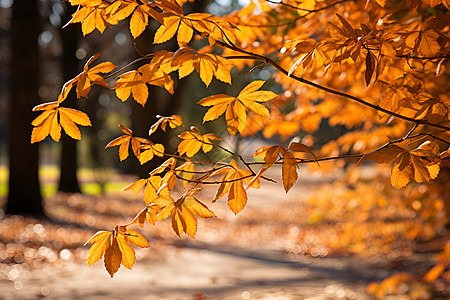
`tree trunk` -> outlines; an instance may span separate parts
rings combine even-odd
[[[31,110],[39,101],[38,93],[39,83],[39,60],[38,37],[40,32],[38,0],[14,0],[11,33],[11,73],[9,111],[9,189],[6,213],[11,214],[27,214],[39,216],[44,216],[42,201],[39,187],[38,168],[38,145],[30,145],[30,139],[32,127],[31,122],[36,116]]]
[[[81,192],[78,181],[77,174],[78,161],[77,156],[77,141],[63,134],[61,139],[60,176],[58,191],[70,193],[79,193]],[[63,50],[62,57],[62,68],[64,83],[76,76],[79,72],[79,65],[75,55],[78,47],[79,33],[79,28],[76,26],[68,26],[61,31],[61,37]],[[76,107],[76,96],[75,91],[71,91],[65,101],[68,107]],[[77,10],[72,5],[66,5],[66,9],[64,24],[70,20],[72,14]]]

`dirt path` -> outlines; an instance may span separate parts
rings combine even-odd
[[[122,267],[113,279],[109,278],[101,264],[97,264],[90,268],[85,265],[75,264],[66,264],[55,267],[48,267],[23,274],[19,281],[0,281],[1,296],[5,299],[39,299],[44,297],[48,299],[97,299],[101,300],[124,299],[311,299],[371,299],[363,292],[366,284],[376,279],[373,274],[383,275],[380,271],[374,272],[369,261],[357,261],[353,258],[310,259],[305,257],[293,259],[274,250],[251,249],[240,249],[228,247],[216,247],[208,249],[195,249],[189,248],[171,249],[170,260],[164,261],[147,260],[138,262],[132,272]]]
[[[324,299],[371,299],[365,292],[365,288],[368,283],[381,280],[390,274],[373,259],[367,260],[356,257],[313,258],[303,255],[293,255],[273,236],[264,237],[264,231],[256,231],[256,237],[245,239],[248,243],[234,244],[228,242],[242,239],[242,232],[238,232],[240,228],[253,222],[267,222],[258,218],[261,208],[267,206],[276,211],[292,201],[301,201],[318,187],[315,180],[297,186],[287,195],[283,194],[280,185],[251,192],[250,200],[247,208],[237,216],[229,212],[224,200],[213,209],[222,218],[217,220],[208,220],[210,227],[201,222],[197,240],[183,238],[174,242],[169,242],[163,248],[163,254],[151,259],[138,260],[132,271],[126,269],[122,266],[118,273],[111,279],[100,262],[90,268],[85,264],[66,262],[53,267],[45,265],[41,268],[22,273],[13,280],[0,277],[0,299],[81,299],[85,300],[144,299],[305,299],[313,300]],[[268,226],[284,224],[290,221],[274,218]],[[251,214],[258,215],[252,219]],[[162,226],[170,227],[169,223]]]

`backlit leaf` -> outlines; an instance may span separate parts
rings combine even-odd
[[[203,106],[211,106],[203,118],[203,122],[207,121],[211,121],[217,118],[224,113],[226,118],[227,126],[229,132],[232,136],[238,131],[243,132],[246,125],[246,108],[251,110],[256,113],[267,118],[271,117],[268,109],[260,103],[274,99],[277,95],[270,91],[264,91],[258,90],[264,83],[264,81],[254,81],[245,87],[236,98],[222,94],[207,97],[202,99],[198,103]]]

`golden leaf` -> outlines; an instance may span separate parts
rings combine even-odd
[[[152,125],[149,131],[149,136],[153,134],[157,129],[160,126],[163,131],[166,131],[166,127],[168,123],[171,129],[175,128],[182,125],[183,124],[182,119],[181,117],[177,115],[173,115],[169,117],[164,117],[159,115],[155,116],[159,119],[156,123]]]
[[[258,90],[265,82],[263,81],[254,81],[245,87],[236,98],[226,95],[215,95],[204,98],[197,103],[203,106],[212,106],[206,113],[202,122],[211,121],[217,118],[225,112],[227,127],[230,134],[233,135],[238,131],[243,132],[246,126],[246,108],[247,108],[260,115],[269,118],[270,114],[268,109],[260,103],[274,99],[277,95],[270,91]]]
[[[121,161],[126,159],[129,155],[129,146],[131,142],[133,152],[139,160],[141,153],[141,146],[144,144],[151,144],[151,142],[145,139],[133,136],[133,131],[120,124],[118,125],[125,134],[119,137],[108,143],[105,147],[105,149],[111,147],[115,146],[119,146],[119,157]]]
[[[57,143],[60,139],[61,135],[61,126],[68,136],[78,140],[81,139],[81,134],[77,124],[83,126],[90,126],[92,125],[88,116],[84,113],[75,109],[60,107],[59,106],[58,102],[51,102],[39,105],[32,109],[35,111],[45,110],[37,118],[33,120],[32,125],[34,126],[31,137],[31,143],[39,142],[45,139],[49,134]]]

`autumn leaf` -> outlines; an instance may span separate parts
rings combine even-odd
[[[376,62],[375,56],[373,55],[371,51],[368,51],[367,55],[366,56],[366,63],[365,79],[366,85],[369,85],[370,82],[373,74],[375,70],[376,65],[375,61]]]
[[[115,92],[117,97],[124,102],[132,95],[133,99],[140,104],[144,106],[147,101],[149,95],[148,88],[146,84],[142,79],[142,74],[138,71],[129,71],[129,72],[122,74],[116,82],[115,87]]]
[[[147,143],[141,147],[141,153],[139,157],[139,160],[141,164],[143,164],[153,159],[154,156],[163,157],[165,149],[163,145],[159,144]]]
[[[439,146],[434,142],[426,141],[414,150],[409,151],[406,149],[397,145],[390,145],[388,146],[367,154],[363,156],[358,164],[359,166],[364,160],[369,159],[379,163],[389,163],[395,160],[391,173],[391,184],[396,188],[401,188],[405,186],[413,179],[417,182],[428,182],[431,180],[436,178],[440,171],[439,164]]]
[[[362,162],[368,159],[369,159],[379,164],[388,163],[392,162],[399,157],[402,153],[406,151],[405,149],[399,146],[395,145],[390,145],[387,147],[383,147],[382,149],[367,153],[358,161],[358,166],[360,166]]]
[[[201,148],[205,154],[210,151],[214,148],[211,140],[222,140],[222,139],[213,134],[209,134],[201,135],[197,133],[190,131],[186,131],[179,135],[179,138],[184,139],[180,143],[178,147],[178,151],[180,155],[186,154],[186,156],[191,157],[195,155]]]
[[[140,36],[143,31],[144,31],[148,24],[148,17],[150,16],[159,22],[163,24],[163,19],[161,15],[156,10],[152,9],[149,5],[145,3],[140,3],[138,6],[137,3],[132,3],[128,5],[134,6],[134,11],[130,20],[130,31],[134,39]]]
[[[141,151],[141,146],[145,144],[150,144],[151,142],[143,138],[135,137],[133,135],[133,131],[127,128],[120,123],[119,126],[125,135],[119,137],[108,143],[105,147],[105,149],[111,147],[115,146],[119,146],[119,157],[121,161],[126,159],[129,155],[129,146],[131,142],[131,144],[133,153],[135,154],[136,158],[140,159]],[[161,150],[159,146],[157,147]]]
[[[181,117],[177,115],[173,115],[169,117],[164,117],[159,115],[155,116],[159,119],[156,123],[151,126],[149,132],[149,136],[151,136],[157,129],[159,126],[164,131],[166,131],[167,124],[169,127],[173,129],[183,124],[182,119]]]
[[[95,55],[91,56],[84,66],[82,72],[72,79],[65,83],[59,96],[58,97],[58,104],[64,101],[67,97],[72,88],[76,83],[76,88],[77,98],[83,97],[87,97],[92,85],[95,84],[103,86],[107,88],[109,86],[105,80],[99,73],[108,73],[112,71],[116,66],[110,62],[104,62],[97,65],[89,69],[90,64],[99,57],[101,53],[96,53]]]
[[[154,198],[158,197],[158,192],[163,185],[163,181],[162,177],[153,175],[144,179],[140,179],[130,184],[121,190],[124,191],[133,191],[133,198],[144,188],[144,195],[143,199],[147,205],[151,204]]]
[[[135,260],[135,252],[128,242],[129,242],[136,246],[144,248],[148,247],[148,242],[141,234],[135,231],[124,228],[120,229],[116,228],[112,232],[106,231],[99,231],[86,242],[85,245],[93,243],[88,253],[87,260],[89,267],[96,262],[102,257],[104,256],[104,261],[105,267],[112,278],[122,264],[129,269],[133,267]]]
[[[279,153],[284,153],[288,152],[281,146],[265,146],[256,150],[252,157],[256,157],[263,158],[267,166],[270,167],[274,165],[276,161],[280,158]]]
[[[158,29],[155,34],[154,41],[157,44],[165,42],[169,40],[177,33],[177,38],[178,44],[180,48],[186,46],[190,42],[192,38],[194,33],[194,29],[198,30],[202,32],[208,31],[209,27],[206,20],[212,15],[204,13],[195,13],[184,16],[181,7],[176,3],[171,3],[179,7],[174,8],[171,12],[162,13],[164,19],[163,23]]]
[[[243,181],[250,183],[252,179],[253,175],[251,171],[239,168],[238,164],[232,159],[229,167],[220,169],[220,170],[213,173],[212,175],[216,175],[221,173],[228,172],[222,178],[221,183],[213,199],[213,203],[228,193],[228,205],[231,210],[236,214],[240,212],[246,206],[247,202],[247,195],[246,190],[243,185]],[[257,181],[252,183],[251,186],[256,188],[259,187],[259,181]]]
[[[287,148],[293,152],[300,153],[305,153],[309,154],[316,160],[318,159],[316,155],[314,154],[310,148],[303,144],[296,142],[292,141]]]
[[[94,0],[96,1],[86,1],[82,3],[83,5],[72,15],[72,19],[68,23],[81,23],[82,32],[84,36],[90,33],[96,29],[101,33],[106,29],[107,25],[107,15],[105,9],[108,7],[109,3],[102,1]],[[71,6],[78,5],[76,1],[71,1]]]
[[[179,15],[167,14],[163,15],[164,19],[163,23],[158,29],[155,34],[154,39],[154,43],[159,44],[167,41],[171,39],[175,34],[178,30],[177,38],[179,47],[186,46],[192,38],[194,32],[193,27],[191,21]]]
[[[168,159],[159,166],[149,173],[151,177],[152,176],[165,172],[164,176],[162,178],[160,190],[163,186],[166,188],[170,191],[171,190],[175,187],[176,183],[176,179],[177,179],[175,167],[176,167],[177,160],[175,157],[171,157]]]
[[[184,163],[178,167],[176,169],[176,174],[182,179],[182,183],[184,188],[195,178],[195,166],[193,162],[189,160]]]
[[[221,115],[225,113],[226,116],[227,128],[230,134],[233,135],[238,131],[242,133],[246,126],[246,109],[249,109],[258,114],[267,118],[269,118],[270,114],[268,109],[260,103],[272,100],[278,95],[270,91],[258,90],[266,82],[262,81],[254,81],[248,85],[241,91],[237,97],[228,96],[223,94],[210,96],[202,99],[198,103],[203,106],[213,106],[204,114],[203,122],[215,120]]]
[[[152,203],[152,204],[148,205],[138,213],[131,223],[132,224],[138,224],[142,229],[144,226],[146,219],[151,225],[155,226],[155,224],[157,220],[157,215],[160,211],[160,208],[156,205]]]
[[[161,197],[155,200],[156,204],[161,207],[161,211],[158,215],[158,220],[162,220],[172,216],[171,223],[174,231],[179,237],[184,232],[194,239],[198,228],[196,215],[203,218],[211,218],[216,216],[209,208],[193,196],[198,190],[193,191],[195,192],[187,193],[177,200],[175,201],[171,198]]]
[[[195,68],[199,74],[201,79],[205,84],[208,87],[212,80],[213,76],[226,83],[231,84],[231,79],[230,72],[233,64],[221,56],[207,53],[205,54],[197,53],[191,48],[184,47],[180,49],[175,53],[172,65],[174,68],[178,69],[179,77],[182,78],[192,73]]]
[[[87,256],[87,261],[90,267],[92,265],[99,260],[100,260],[103,255],[108,247],[110,245],[111,241],[112,232],[108,231],[99,231],[86,242],[85,245],[90,244],[88,243],[93,243],[93,244],[90,249]]]
[[[60,107],[58,102],[49,102],[37,106],[33,108],[33,111],[44,111],[37,118],[33,120],[32,125],[34,126],[31,137],[31,143],[39,142],[45,139],[49,134],[57,143],[60,139],[61,135],[61,126],[67,134],[74,139],[81,140],[81,134],[77,124],[83,126],[92,126],[89,117],[81,111],[69,108]]]
[[[282,158],[282,176],[283,184],[286,194],[292,187],[296,182],[298,178],[297,170],[298,166],[298,161],[294,154],[283,147],[278,145],[272,146],[265,146],[260,148],[256,150],[252,157],[256,157],[263,158],[268,168],[272,167],[278,160]],[[295,152],[305,152],[311,154],[316,158],[316,157],[312,151],[304,145],[297,143],[291,143],[290,148]]]

